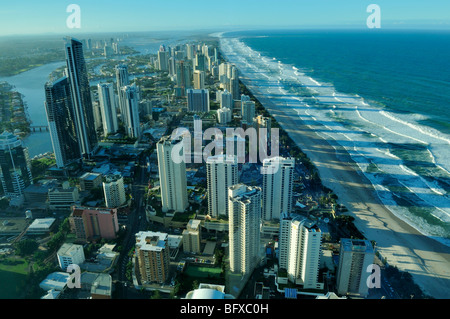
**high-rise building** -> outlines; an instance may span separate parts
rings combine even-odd
[[[192,88],[192,67],[190,61],[186,61],[182,60],[180,61],[176,61],[176,66],[175,64],[176,72],[176,87],[180,89],[181,91],[181,96],[185,96],[186,94],[186,89],[188,89]]]
[[[78,242],[97,241],[103,239],[116,239],[119,229],[117,213],[116,209],[85,207],[81,207],[73,206],[69,221],[70,221],[72,228],[75,233]]]
[[[136,251],[140,276],[144,283],[152,283],[156,282],[162,284],[168,279],[169,274],[170,256],[168,242],[168,234],[164,233],[147,231],[141,231],[135,235],[136,241]]]
[[[101,112],[103,130],[105,138],[109,134],[116,133],[118,129],[118,125],[116,107],[116,101],[113,87],[113,83],[103,83],[98,85],[98,91],[100,108]]]
[[[103,188],[106,205],[107,208],[118,208],[126,202],[126,197],[124,185],[123,178],[120,174],[111,174],[104,177]]]
[[[45,85],[45,106],[50,135],[55,156],[57,167],[62,168],[75,161],[79,161],[82,157],[81,152],[81,147],[76,126],[74,107],[71,94],[69,81],[66,76],[52,83],[50,82]]]
[[[205,72],[203,71],[195,70],[194,73],[194,89],[205,89]]]
[[[263,179],[262,213],[262,218],[267,221],[275,219],[279,220],[282,213],[290,213],[292,209],[293,179],[293,174],[295,166],[295,158],[272,157],[264,160],[262,169]]]
[[[301,216],[290,216],[286,213],[280,222],[279,249],[279,267],[287,270],[288,278],[290,282],[300,285],[305,289],[323,289],[323,283],[318,282],[318,277],[320,262],[321,245],[322,233],[319,227],[313,222]]]
[[[18,198],[22,198],[24,201],[24,190],[33,183],[31,172],[31,166],[27,148],[23,146],[22,141],[15,135],[6,131],[0,134],[0,178],[5,196],[11,199]]]
[[[239,78],[232,77],[229,81],[229,86],[231,95],[233,100],[239,100],[240,96]]]
[[[183,252],[197,253],[197,254],[201,252],[201,229],[200,220],[192,219],[191,219],[186,226],[186,228],[183,232],[182,234],[183,240]]]
[[[115,67],[116,75],[116,81],[118,96],[119,108],[122,118],[123,123],[125,121],[124,117],[125,103],[125,98],[123,95],[122,87],[128,86],[130,84],[129,79],[128,66],[125,64],[120,64]]]
[[[242,117],[242,122],[245,124],[249,125],[253,125],[253,120],[255,116],[255,102],[253,101],[241,101],[241,105],[242,107],[241,111]]]
[[[196,57],[195,58],[195,62],[194,69],[200,71],[205,71],[206,69],[206,58],[204,54],[197,53]]]
[[[193,112],[209,112],[210,108],[209,91],[206,89],[187,89],[186,91],[187,99],[187,103],[188,111]]]
[[[170,209],[176,212],[184,212],[188,205],[186,171],[186,165],[184,160],[184,156],[182,144],[183,143],[182,138],[179,138],[172,140],[170,136],[164,136],[157,144],[157,152],[159,173],[162,207],[162,211],[167,213]],[[181,157],[176,159],[171,156],[173,156],[172,151],[175,147],[181,151],[176,153]]]
[[[234,273],[245,275],[251,273],[259,263],[261,259],[260,234],[261,214],[261,189],[258,187],[253,187],[242,184],[237,184],[228,188],[229,208],[229,238],[230,270]]]
[[[124,111],[123,116],[124,122],[126,129],[127,135],[130,137],[139,138],[141,133],[140,123],[139,116],[139,105],[138,90],[135,84],[133,84],[123,87],[122,88],[122,96],[124,100]]]
[[[216,218],[222,215],[228,216],[228,208],[229,204],[228,199],[228,188],[238,183],[238,167],[237,156],[227,156],[223,154],[212,156],[207,158],[206,162],[208,206],[208,214],[212,217]]]
[[[66,61],[67,66],[66,73],[68,77],[71,88],[72,100],[75,112],[74,112],[79,141],[81,146],[81,151],[84,156],[90,157],[95,150],[97,143],[97,135],[95,126],[94,115],[87,69],[84,57],[82,43],[74,38],[68,38],[65,45]]]
[[[170,52],[166,51],[158,51],[158,60],[159,70],[162,71],[168,72],[169,70],[169,66],[168,61],[169,63]]]
[[[374,258],[375,256],[373,247],[370,241],[366,240],[352,239],[343,238],[340,243],[340,249],[339,264],[336,277],[337,291],[339,295],[358,295],[366,297],[368,293],[368,289],[367,280],[371,272],[366,272],[369,266],[374,263]]]
[[[226,124],[232,121],[232,111],[228,108],[224,107],[226,108],[219,108],[217,111],[217,122],[220,124]]]
[[[229,91],[225,89],[224,91],[220,91],[217,93],[219,98],[220,106],[222,108],[226,108],[233,109],[233,99],[232,95]]]

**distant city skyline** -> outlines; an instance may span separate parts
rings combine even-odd
[[[93,1],[79,0],[75,2],[47,0],[37,1],[24,0],[22,1],[2,3],[0,14],[0,36],[11,35],[46,34],[69,34],[117,32],[163,31],[212,29],[219,30],[261,28],[321,28],[326,27],[349,28],[366,28],[366,20],[370,14],[366,10],[371,3],[377,4],[381,9],[382,27],[389,28],[450,29],[450,20],[448,14],[450,10],[450,2],[443,0],[435,0],[431,3],[417,0],[399,0],[394,2],[386,0],[371,0],[365,1],[355,0],[341,1],[323,0],[318,3],[304,0],[281,0],[276,2],[265,0],[230,1],[217,3],[201,0],[191,2],[179,0],[159,1],[149,1],[137,0],[129,2],[109,1]],[[81,27],[72,29],[67,26],[66,22],[71,13],[65,11],[70,4],[79,5],[81,12]]]

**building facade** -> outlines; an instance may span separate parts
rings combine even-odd
[[[170,209],[176,212],[184,212],[188,205],[187,189],[186,170],[186,165],[183,159],[179,159],[177,160],[172,157],[172,152],[175,148],[180,150],[179,155],[183,158],[182,143],[183,143],[181,138],[172,140],[170,136],[164,136],[157,144],[157,153],[160,184],[162,207],[162,211],[167,213]]]
[[[87,69],[84,57],[82,42],[79,41],[73,38],[68,38],[65,45],[66,61],[67,68],[66,73],[68,77],[71,89],[76,126],[81,147],[81,151],[84,156],[89,157],[93,154],[98,142],[94,118],[94,114]]]
[[[126,203],[126,196],[123,179],[122,175],[111,174],[106,176],[103,182],[103,188],[106,205],[107,208],[118,208]]]
[[[56,81],[46,83],[45,88],[45,107],[49,130],[56,161],[58,168],[62,168],[75,161],[79,161],[82,157],[81,152],[81,147],[76,124],[74,106],[69,81],[67,77],[63,77]]]
[[[228,188],[238,183],[238,167],[237,156],[227,156],[223,154],[219,155],[208,157],[206,162],[207,184],[208,206],[208,213],[211,217],[216,218],[222,215],[228,216],[228,207],[229,203],[228,198]]]
[[[259,263],[261,259],[260,230],[261,218],[261,189],[258,187],[252,187],[242,184],[236,184],[228,188],[229,204],[229,252],[230,268],[231,272],[244,275],[251,273]]]
[[[69,219],[73,230],[76,235],[77,240],[80,242],[97,241],[102,239],[106,239],[108,240],[116,238],[119,230],[118,218],[116,209],[86,207],[74,206]]]
[[[292,209],[292,204],[293,200],[292,196],[293,192],[293,175],[295,167],[295,159],[293,158],[273,157],[264,160],[262,169],[263,177],[263,185],[262,212],[263,219],[269,221],[275,219],[279,220],[282,213],[290,213]]]
[[[321,246],[322,233],[319,227],[313,222],[303,217],[295,215],[289,216],[287,216],[280,221],[280,232],[279,247],[280,251],[279,258],[279,267],[287,270],[288,280],[294,284],[301,285],[303,289],[323,289],[323,283],[319,282],[318,278],[320,262]]]
[[[5,131],[0,136],[0,178],[5,196],[11,199],[18,198],[22,198],[22,202],[24,199],[24,190],[33,183],[31,172],[31,166],[27,148],[23,146],[22,141],[15,135]]]
[[[136,241],[136,253],[141,280],[145,283],[163,283],[168,279],[169,273],[170,255],[168,243],[168,233],[153,232],[149,231],[145,232],[141,231],[135,235]]]
[[[343,295],[357,295],[366,297],[368,293],[367,279],[371,273],[367,272],[368,267],[375,262],[374,261],[375,253],[371,242],[367,240],[350,239],[342,238],[340,244],[340,251],[339,264],[337,272],[336,281],[338,294]]]

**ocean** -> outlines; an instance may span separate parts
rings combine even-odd
[[[314,128],[323,137],[346,148],[350,155],[373,185],[383,203],[397,216],[424,234],[450,246],[450,111],[450,32],[439,31],[337,30],[320,30],[294,31],[265,31],[230,32],[221,36],[221,50],[230,62],[236,63],[243,76],[258,84],[258,89],[282,107],[293,107],[304,122]]]

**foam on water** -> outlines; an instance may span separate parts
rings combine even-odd
[[[450,136],[431,128],[418,123],[425,116],[413,114],[398,114],[365,100],[356,94],[344,94],[337,92],[331,83],[321,83],[301,71],[298,66],[286,65],[275,58],[265,57],[252,49],[236,38],[228,38],[220,37],[222,55],[237,66],[250,89],[256,90],[266,98],[270,98],[277,106],[293,108],[301,119],[323,137],[328,140],[333,140],[346,149],[352,158],[373,185],[383,203],[396,215],[424,234],[449,245],[450,231],[450,190],[447,184],[438,182],[435,176],[423,176],[411,167],[411,162],[415,161],[436,167],[442,180],[450,180]],[[405,161],[396,148],[409,145],[413,150],[407,150],[409,157],[417,157],[412,161]],[[396,199],[410,202],[413,208],[420,208],[417,214],[403,206],[399,206]],[[296,88],[309,91],[310,96],[306,97],[299,93]],[[425,152],[426,156],[421,152],[413,153],[416,149]]]

